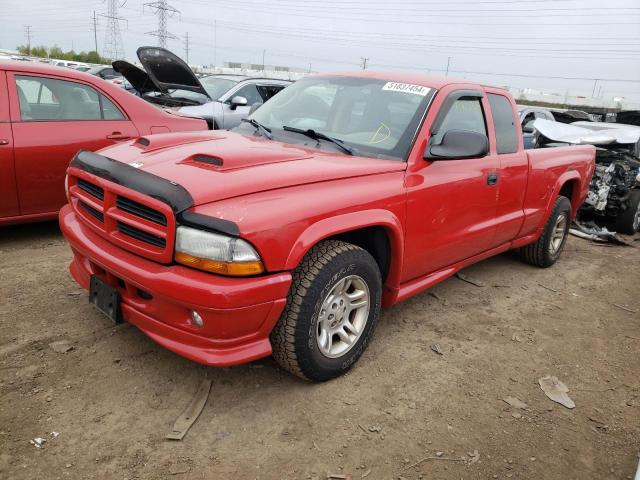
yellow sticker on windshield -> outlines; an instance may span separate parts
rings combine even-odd
[[[388,82],[383,86],[382,90],[389,91],[414,94],[422,96],[426,96],[430,92],[431,88],[419,85],[403,83],[393,82]]]
[[[381,143],[388,139],[391,134],[391,130],[384,123],[380,123],[380,125],[374,134],[371,138],[369,142],[371,144],[376,144]]]

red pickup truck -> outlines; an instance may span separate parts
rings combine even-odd
[[[75,255],[69,270],[79,284],[90,291],[90,301],[115,321],[127,320],[164,347],[200,363],[220,366],[242,363],[273,354],[280,366],[305,379],[322,382],[343,373],[357,361],[372,337],[381,306],[390,306],[439,282],[468,265],[510,249],[519,249],[523,260],[541,268],[554,264],[563,250],[570,222],[586,195],[594,167],[595,147],[581,146],[524,151],[515,104],[506,90],[446,78],[370,71],[312,76],[298,81],[255,111],[238,130],[147,136],[94,153],[78,152],[68,170],[68,203],[59,214],[61,227]]]

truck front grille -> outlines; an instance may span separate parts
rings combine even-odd
[[[72,169],[69,174],[69,193],[71,204],[81,221],[109,241],[124,249],[153,260],[169,264],[173,258],[175,228],[175,216],[170,206],[154,198],[146,196],[104,179],[92,176],[86,172]]]

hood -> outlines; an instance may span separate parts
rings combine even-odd
[[[210,98],[208,94],[199,81],[189,66],[180,58],[168,50],[160,47],[140,47],[137,51],[137,55],[145,70],[154,83],[164,92],[168,90],[177,89],[195,92]]]
[[[134,65],[124,60],[117,60],[112,62],[112,66],[115,71],[119,73],[142,95],[154,92],[164,93],[163,92],[162,88],[152,80],[150,76],[145,71]]]
[[[140,169],[178,184],[185,188],[194,199],[194,207],[221,200],[270,190],[339,179],[401,171],[406,169],[406,163],[402,161],[368,158],[321,151],[265,139],[261,137],[251,137],[228,131],[211,131],[153,135],[103,149],[100,154],[119,161],[133,165]]]

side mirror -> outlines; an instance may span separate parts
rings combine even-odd
[[[535,131],[533,124],[535,120],[529,120],[522,128],[523,132],[526,133],[534,133]]]
[[[429,143],[423,157],[424,159],[433,160],[463,159],[484,157],[488,152],[489,148],[489,144],[487,136],[483,134],[475,132],[463,130],[449,130],[444,135],[438,145]]]
[[[231,110],[235,110],[238,106],[245,106],[249,103],[248,102],[246,98],[241,96],[235,96],[231,99],[230,106]]]

